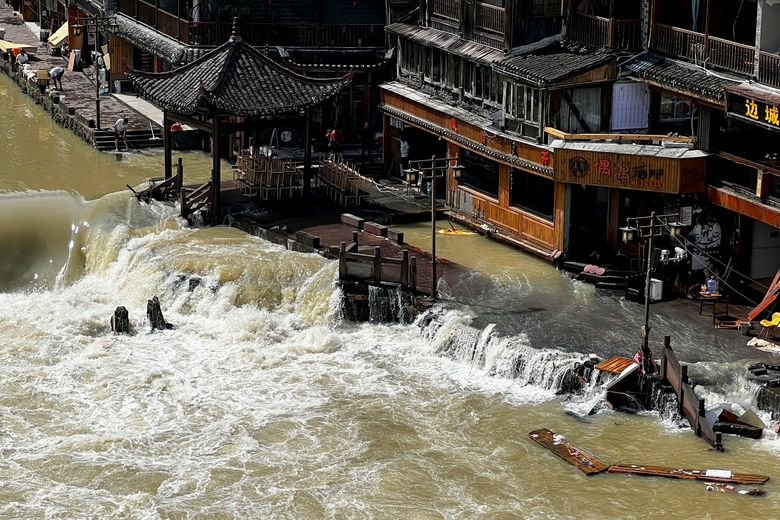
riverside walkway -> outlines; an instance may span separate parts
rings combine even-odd
[[[96,86],[94,80],[94,68],[85,68],[80,71],[67,71],[68,63],[66,57],[51,55],[47,44],[40,41],[38,35],[10,7],[4,3],[0,7],[0,27],[6,28],[4,40],[35,47],[37,50],[31,52],[30,63],[32,70],[49,70],[58,65],[66,70],[62,81],[63,91],[53,91],[53,80],[49,87],[42,92],[36,83],[28,82],[11,72],[10,62],[4,60],[0,67],[6,74],[15,79],[22,89],[43,106],[59,124],[68,128],[88,142],[94,145],[96,136]],[[140,113],[133,110],[110,94],[100,96],[100,128],[110,130],[115,120],[125,117],[129,119],[128,133],[142,131],[149,132],[150,119]]]

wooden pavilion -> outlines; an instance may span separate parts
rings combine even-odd
[[[243,41],[238,32],[237,19],[234,19],[233,33],[227,42],[196,60],[173,71],[161,73],[149,73],[133,70],[128,75],[139,94],[163,110],[164,144],[164,166],[166,182],[172,181],[171,124],[178,122],[208,133],[211,137],[212,169],[211,181],[195,190],[200,206],[210,205],[212,221],[221,217],[220,136],[240,131],[250,135],[274,118],[305,116],[303,195],[308,195],[311,185],[310,109],[335,95],[351,82],[352,72],[338,78],[315,79],[300,75],[282,66]],[[185,216],[185,197],[182,196],[182,211]]]

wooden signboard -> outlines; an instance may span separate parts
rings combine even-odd
[[[68,61],[67,70],[71,72],[74,71],[75,65],[75,63],[76,53],[72,52],[70,52]]]
[[[635,155],[575,149],[560,148],[555,150],[554,158],[555,164],[555,179],[560,182],[670,193],[690,193],[704,190],[705,161],[704,157],[685,159],[640,155]]]

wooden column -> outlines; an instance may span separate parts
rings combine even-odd
[[[304,161],[303,184],[303,191],[302,195],[304,199],[310,198],[312,171],[312,162],[310,129],[311,125],[311,111],[307,108],[305,111],[304,147]]]
[[[166,180],[172,177],[172,134],[170,128],[170,122],[168,118],[168,112],[164,110],[163,113],[163,128],[164,150],[164,176]]]
[[[771,178],[771,174],[759,169],[757,172],[756,197],[762,201],[766,201],[769,191],[770,186],[770,182],[775,180]]]
[[[221,196],[220,185],[221,181],[220,144],[220,122],[218,116],[214,116],[212,126],[212,209],[212,222],[221,217]]]

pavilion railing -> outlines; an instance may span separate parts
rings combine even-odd
[[[460,19],[461,0],[431,0],[431,10],[433,15],[436,16],[445,18],[456,21]]]
[[[619,20],[572,12],[570,17],[569,34],[571,38],[593,46],[621,50],[633,50],[641,47],[641,33],[639,20]]]

